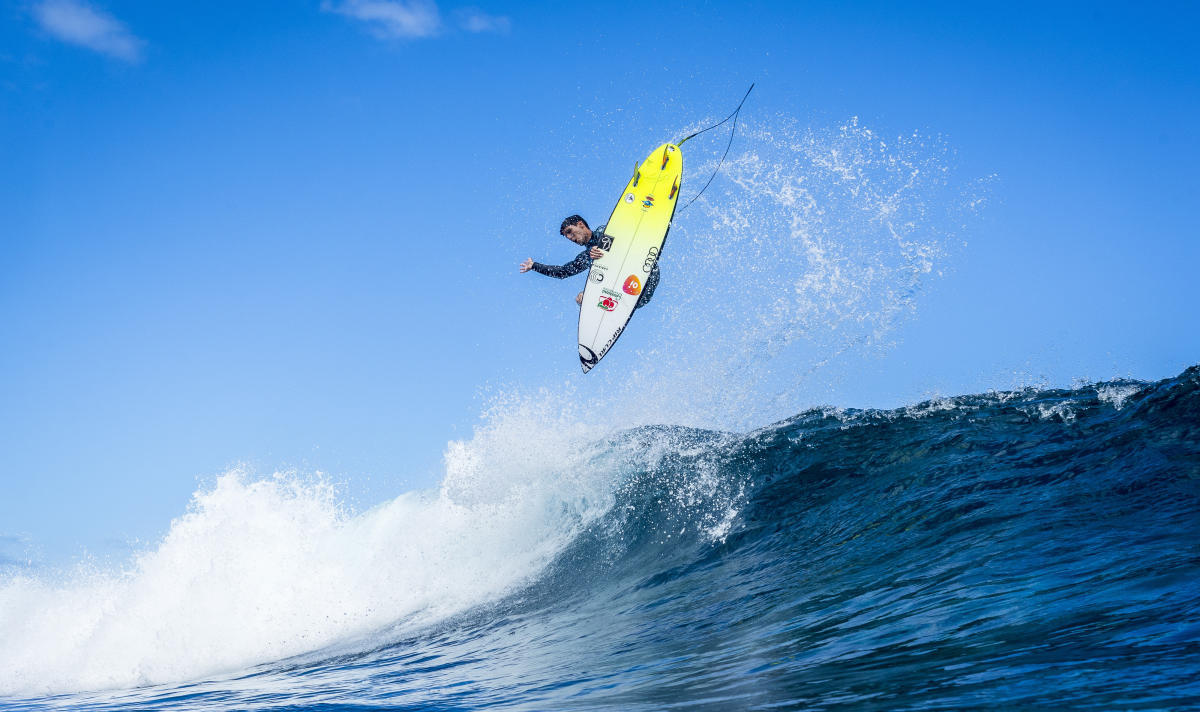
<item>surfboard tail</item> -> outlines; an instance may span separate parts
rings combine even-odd
[[[582,368],[584,374],[588,373],[598,362],[599,358],[591,348],[580,343],[578,347],[579,352],[579,356]]]

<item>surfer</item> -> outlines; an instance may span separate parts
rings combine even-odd
[[[532,270],[541,274],[560,279],[573,276],[589,269],[593,260],[602,258],[604,254],[602,247],[606,248],[611,245],[611,239],[606,238],[603,225],[592,231],[585,219],[578,215],[572,215],[564,219],[560,227],[560,234],[585,249],[570,262],[560,266],[545,265],[528,258],[520,264],[519,269],[522,273]],[[648,304],[659,281],[659,268],[656,262],[635,305],[635,310]],[[581,304],[584,292],[579,292],[575,299],[577,304]]]

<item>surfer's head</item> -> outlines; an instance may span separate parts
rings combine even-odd
[[[560,227],[560,234],[579,245],[585,245],[592,236],[591,230],[587,222],[579,215],[572,215],[564,219]]]

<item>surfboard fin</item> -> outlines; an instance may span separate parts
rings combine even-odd
[[[681,176],[677,177],[672,187],[669,195],[668,200],[674,199],[678,191],[680,183]]]
[[[669,161],[669,155],[667,147],[664,147],[663,152],[663,157],[662,164],[660,170],[665,169]]]
[[[641,176],[639,166],[635,164],[635,173],[632,184],[632,188],[637,186]]]

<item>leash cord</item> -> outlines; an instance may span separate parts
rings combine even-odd
[[[677,145],[681,147],[686,141],[708,131],[718,127],[732,119],[734,122],[726,148],[716,168],[705,185],[681,210],[687,209],[697,199],[698,199],[712,182],[728,154],[731,147],[733,138],[736,134],[737,122],[737,118],[744,103],[756,84],[752,84],[737,107],[730,115],[721,121],[713,125],[699,131],[693,133],[680,141]]]

